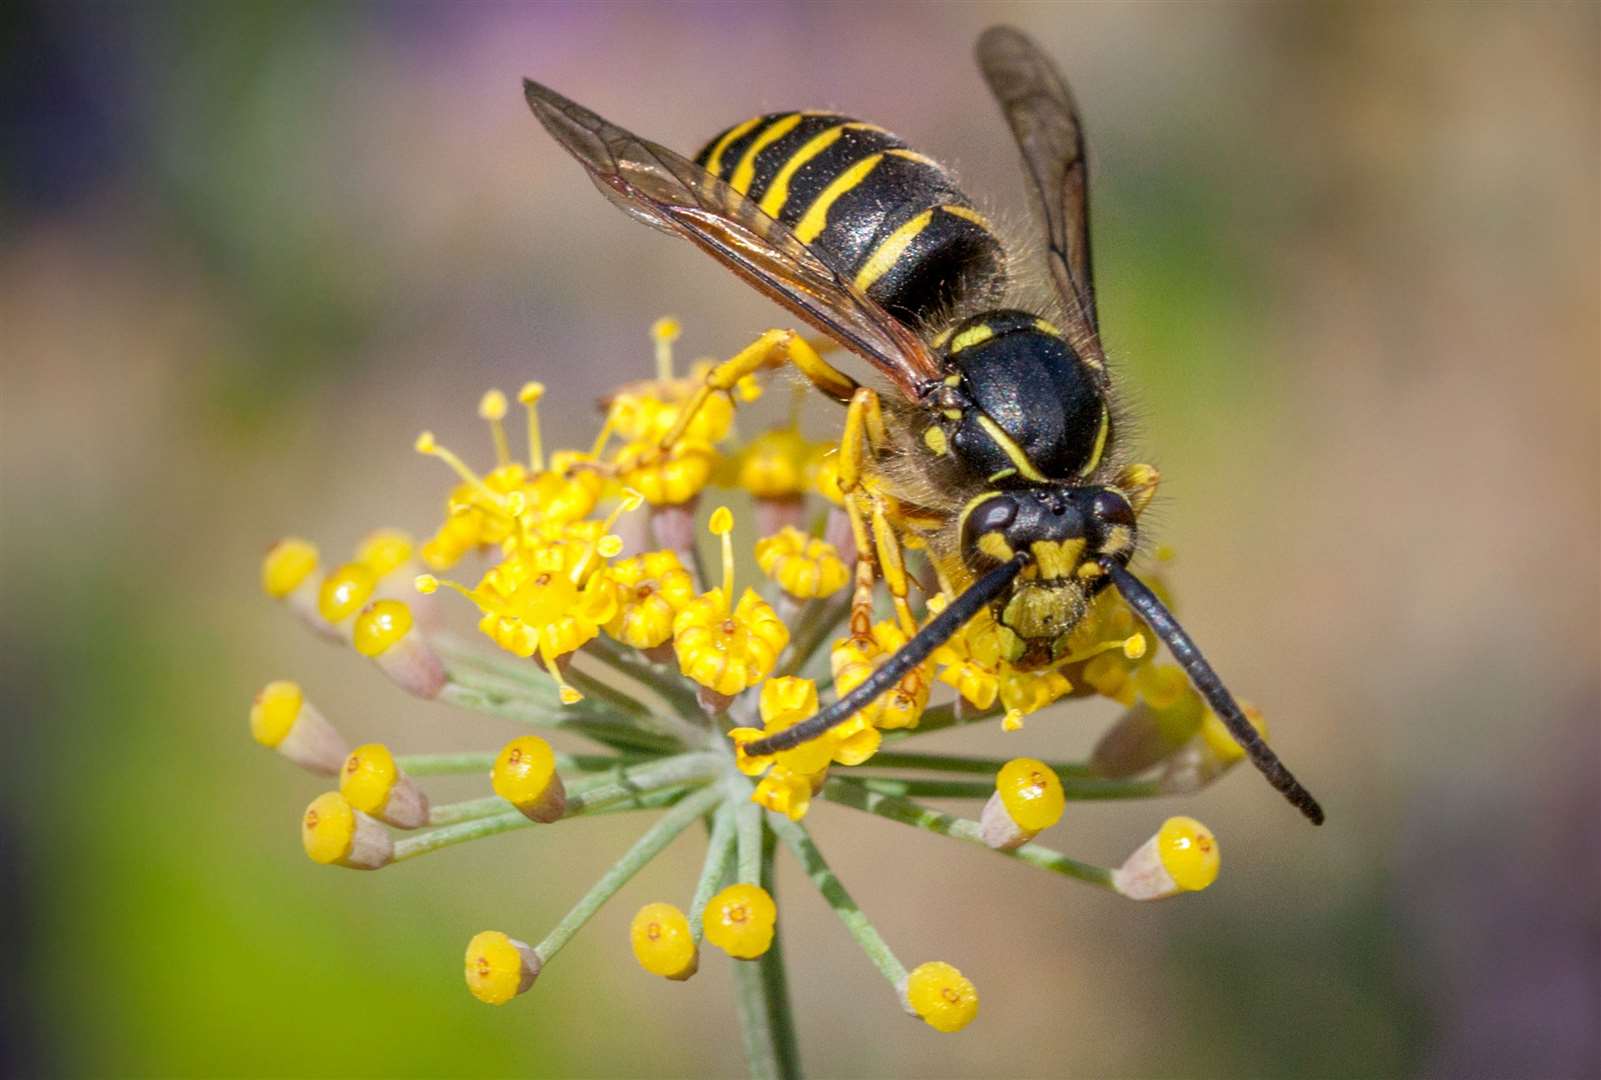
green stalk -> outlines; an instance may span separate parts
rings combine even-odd
[[[454,753],[397,755],[394,760],[400,770],[414,777],[487,773],[491,770],[499,751]],[[569,772],[588,772],[601,771],[633,763],[630,759],[611,755],[571,755],[558,752],[555,756],[558,769]]]
[[[895,989],[898,996],[907,973],[886,942],[851,897],[829,866],[803,826],[779,815],[769,815],[769,826],[793,853],[811,880],[873,963]]]
[[[736,1003],[750,1076],[763,1080],[793,1080],[801,1075],[796,1034],[794,1030],[782,952],[781,927],[775,927],[773,942],[766,953],[753,961],[735,961],[733,973]],[[765,816],[757,809],[757,882],[771,894],[774,890],[773,872],[774,832],[763,824]]]
[[[532,701],[504,697],[453,680],[445,685],[438,700],[471,710],[514,720],[540,727],[571,731],[620,750],[651,753],[669,753],[680,748],[677,740],[639,729],[608,714],[597,714],[591,710],[579,710],[574,706],[566,707],[565,714],[557,711],[561,706],[545,708]]]
[[[835,778],[826,781],[822,794],[829,801],[942,835],[970,842],[988,851],[995,851],[983,842],[979,822],[944,814],[909,801],[874,792],[854,782]],[[1053,850],[1034,843],[1027,843],[1013,850],[995,852],[1108,890],[1114,889],[1111,870],[1080,862]]]
[[[687,917],[694,938],[697,944],[702,940],[704,911],[710,900],[722,887],[734,849],[734,808],[725,800],[716,810],[708,843],[707,852]]]
[[[725,796],[720,786],[711,785],[686,798],[651,826],[569,911],[534,949],[542,963],[548,963],[591,917],[607,901],[687,827],[717,804]]]
[[[1006,764],[1008,759],[929,753],[879,751],[863,767],[988,774],[991,778]],[[1072,762],[1048,762],[1049,767],[1061,777],[1100,778],[1087,764]],[[916,731],[924,730],[920,724]]]

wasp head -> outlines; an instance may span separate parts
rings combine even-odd
[[[998,623],[1018,638],[1009,659],[1022,666],[1042,666],[1059,656],[1073,627],[1083,618],[1090,599],[1107,583],[1098,559],[1109,557],[1125,564],[1135,549],[1136,518],[1128,499],[1114,489],[1098,486],[1040,485],[1022,489],[988,493],[970,506],[962,521],[962,547],[970,565],[983,569],[1024,554],[1028,564],[1008,594],[998,597],[991,607]]]

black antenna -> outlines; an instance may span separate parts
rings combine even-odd
[[[744,751],[748,756],[761,756],[789,749],[819,736],[869,705],[893,686],[951,637],[993,599],[1007,589],[1026,564],[1028,555],[1021,554],[987,572],[914,636],[862,683],[814,716],[765,738],[745,744]]]
[[[1325,820],[1323,810],[1313,796],[1296,779],[1264,741],[1242,712],[1231,694],[1192,640],[1152,591],[1116,561],[1104,557],[1098,560],[1127,603],[1166,645],[1195,687],[1271,785],[1315,825],[1321,825]]]

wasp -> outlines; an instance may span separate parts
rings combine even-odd
[[[1258,735],[1219,676],[1155,593],[1127,569],[1139,541],[1139,516],[1155,491],[1157,471],[1126,457],[1113,381],[1101,343],[1091,262],[1085,139],[1075,100],[1052,62],[1026,35],[1009,27],[993,27],[977,40],[976,60],[1020,148],[1057,302],[1047,315],[1000,304],[1008,282],[1007,248],[946,168],[878,126],[827,112],[772,113],[720,132],[692,160],[622,129],[543,85],[525,80],[526,100],[543,126],[582,165],[601,192],[634,218],[689,241],[871,367],[891,385],[884,394],[840,371],[794,331],[770,331],[710,374],[679,420],[682,428],[707,394],[726,391],[755,370],[791,363],[823,393],[847,407],[838,469],[858,546],[858,598],[881,577],[907,623],[904,542],[925,549],[950,601],[867,679],[811,718],[746,746],[748,754],[769,754],[817,737],[886,694],[986,607],[1001,630],[1008,660],[1024,671],[1066,662],[1068,637],[1099,593],[1113,587],[1162,642],[1267,780],[1315,824],[1324,820],[1320,806]]]

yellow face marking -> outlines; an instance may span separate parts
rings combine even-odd
[[[955,336],[950,345],[949,352],[954,354],[995,337],[994,332],[988,324],[979,324],[968,329]]]
[[[922,164],[935,169],[942,169],[938,162],[929,157],[909,148],[897,148],[887,151],[890,155]]]
[[[986,415],[978,413],[978,422],[985,432],[1004,452],[1023,478],[1043,483],[1046,479],[1031,463],[1021,449],[995,421]]]
[[[1079,470],[1078,476],[1087,476],[1097,468],[1105,449],[1109,434],[1110,419],[1108,407],[1103,402],[1097,435],[1091,454],[1085,466]]]
[[[723,154],[730,145],[746,134],[761,121],[763,117],[757,116],[737,125],[724,134],[715,145],[706,163],[706,170],[714,174],[720,174]]]
[[[953,420],[961,420],[963,416],[961,409],[947,409],[941,411],[946,419]]]
[[[954,204],[943,204],[938,208],[946,213],[970,222],[989,232],[993,232],[992,226],[984,216],[971,208]]]
[[[1035,541],[1030,547],[1042,578],[1049,579],[1064,578],[1073,574],[1083,553],[1086,541],[1082,538],[1063,541]]]
[[[932,210],[926,210],[906,222],[895,230],[874,249],[866,262],[856,276],[854,283],[859,290],[866,291],[893,266],[918,235],[928,226],[932,219]]]
[[[1091,581],[1103,574],[1104,570],[1098,563],[1091,561],[1080,564],[1075,571],[1076,576],[1083,581]]]
[[[827,215],[835,201],[862,182],[873,170],[883,158],[883,154],[873,154],[858,161],[840,174],[825,188],[807,209],[797,224],[794,234],[804,243],[811,243],[823,232],[827,224]]]
[[[1131,531],[1127,526],[1119,525],[1113,525],[1108,529],[1106,538],[1101,548],[1101,554],[1118,555],[1126,552],[1134,545]]]
[[[1009,561],[1014,555],[1014,551],[1005,539],[1003,535],[997,532],[990,532],[980,536],[977,542],[977,547],[980,552],[991,558],[1002,562]]]
[[[731,186],[742,194],[747,193],[754,179],[757,156],[768,146],[795,129],[808,114],[797,112],[781,118],[762,131],[745,151],[729,182]]]
[[[777,217],[788,201],[790,181],[799,169],[834,144],[848,130],[863,130],[882,131],[877,126],[860,122],[847,122],[825,130],[810,140],[787,160],[771,182],[760,203],[761,209],[770,216]]]
[[[930,426],[923,432],[923,440],[928,448],[937,455],[943,456],[949,451],[948,439],[943,429],[937,426]]]
[[[1060,338],[1064,337],[1063,333],[1059,328],[1049,321],[1042,318],[1035,318],[1034,323],[1035,329],[1055,337]]]
[[[993,483],[1008,478],[1017,474],[1016,468],[1008,468],[999,471],[987,478],[987,482]]]

